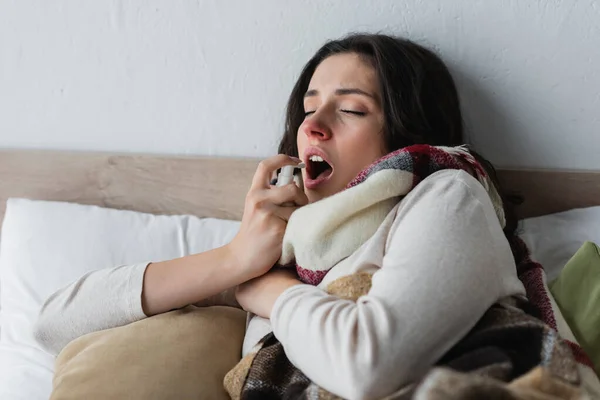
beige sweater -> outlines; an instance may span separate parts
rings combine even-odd
[[[286,290],[276,301],[272,314],[272,329],[284,346],[289,359],[314,382],[340,397],[356,399],[381,397],[418,378],[469,331],[488,308],[501,297],[525,292],[517,277],[513,257],[486,192],[478,182],[465,172],[450,170],[436,173],[423,181],[392,210],[374,235],[353,254],[333,267],[319,286],[299,285]],[[140,303],[145,263],[92,272],[53,295],[43,306],[35,335],[45,348],[56,354],[71,340],[86,333],[130,323],[145,317]],[[371,291],[355,303],[328,295],[321,289],[337,278],[360,271],[373,273]],[[250,322],[244,346],[244,353],[271,328],[269,322],[255,317]]]

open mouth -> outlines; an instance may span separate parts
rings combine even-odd
[[[325,180],[332,174],[333,170],[332,166],[326,161],[321,157],[317,155],[313,155],[308,158],[306,165],[306,173],[308,178],[313,181],[318,181],[320,182]]]

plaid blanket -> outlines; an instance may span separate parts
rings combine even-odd
[[[547,296],[541,283],[537,264],[530,259],[525,244],[515,237],[511,244],[519,275],[525,286],[528,298],[515,296],[501,299],[488,310],[473,329],[418,381],[400,389],[385,399],[576,399],[585,398],[581,388],[577,362],[590,362],[576,344],[563,342],[558,335],[552,311],[548,311]],[[315,385],[287,359],[282,345],[271,332],[263,338],[255,347],[225,378],[224,385],[232,399],[307,399],[326,400],[340,398]],[[443,169],[463,169],[475,176],[484,186],[490,195],[500,221],[504,226],[504,216],[499,196],[484,170],[470,155],[466,148],[445,148],[420,145],[406,148],[388,155],[366,169],[349,184],[348,188],[361,184],[380,171],[388,169],[399,169],[410,174],[411,183],[399,183],[398,196],[405,195],[428,175]],[[326,291],[341,298],[355,300],[369,292],[371,275],[359,273],[339,278],[328,285]],[[314,269],[297,266],[297,271],[301,279],[312,284],[318,284],[327,272],[327,268]]]

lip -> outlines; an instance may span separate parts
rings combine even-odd
[[[330,161],[329,157],[324,151],[317,147],[312,146],[306,149],[304,153],[304,161],[307,166],[310,161],[309,158],[314,155],[320,156],[330,165],[332,170],[330,174],[326,177],[311,179],[306,173],[306,177],[304,180],[304,187],[310,190],[315,189],[319,186],[330,180],[334,173],[334,169],[333,165]]]

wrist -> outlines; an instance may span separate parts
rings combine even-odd
[[[290,288],[299,285],[303,283],[298,280],[293,278],[287,278],[278,282],[272,290],[268,300],[267,308],[266,312],[267,318],[271,319],[272,312],[275,304],[281,295]]]
[[[227,271],[234,282],[233,287],[257,277],[251,273],[251,269],[247,266],[242,258],[240,252],[236,250],[236,248],[232,241],[219,249],[223,252],[224,263],[227,267]]]

